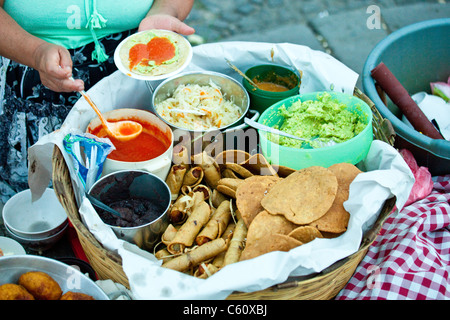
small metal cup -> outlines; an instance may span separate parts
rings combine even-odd
[[[162,208],[159,217],[146,224],[133,227],[122,227],[110,225],[112,229],[118,238],[132,243],[145,250],[151,251],[160,240],[169,223],[168,212],[171,201],[171,195],[170,190],[166,183],[159,177],[151,173],[141,170],[123,170],[108,174],[98,180],[90,189],[89,193],[104,203],[108,205],[113,202],[133,198],[142,198],[159,203]]]

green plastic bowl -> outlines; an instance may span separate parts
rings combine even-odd
[[[261,151],[268,161],[273,164],[287,167],[298,170],[312,166],[319,166],[328,167],[337,163],[350,163],[355,165],[366,157],[373,140],[373,135],[372,122],[373,120],[371,108],[362,100],[354,96],[342,93],[329,92],[334,99],[348,106],[349,110],[357,113],[366,121],[367,125],[363,131],[355,137],[344,142],[331,146],[315,149],[305,149],[282,146],[267,139],[267,132],[258,129]],[[284,105],[288,109],[296,101],[318,100],[318,96],[324,92],[315,92],[295,96],[283,100],[273,105],[263,112],[258,121],[260,123],[272,127],[276,125],[282,125],[284,119],[279,112],[279,108]]]
[[[289,88],[289,91],[275,92],[267,91],[255,88],[244,78],[243,78],[242,82],[250,97],[250,108],[259,112],[262,113],[270,106],[289,97],[299,94],[300,84],[300,76],[290,68],[278,65],[268,64],[261,65],[258,65],[250,68],[244,73],[253,81],[265,81],[274,82],[285,86]]]

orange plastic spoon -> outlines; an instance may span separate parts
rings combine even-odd
[[[104,128],[109,136],[114,138],[120,141],[128,141],[133,139],[137,137],[141,133],[143,129],[141,124],[137,122],[128,120],[123,120],[115,122],[108,122],[103,116],[100,111],[86,92],[83,90],[78,92],[82,93],[81,94],[90,105],[96,113],[101,121]],[[74,80],[73,77],[70,77],[71,80]]]

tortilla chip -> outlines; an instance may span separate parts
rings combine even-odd
[[[264,176],[269,175],[278,176],[277,172],[273,167],[262,154],[255,154],[242,164],[243,167],[247,169],[251,172],[256,175],[260,175]]]
[[[256,215],[251,224],[249,225],[247,235],[247,245],[251,245],[253,242],[257,242],[264,238],[269,237],[274,234],[282,234],[287,235],[298,226],[289,221],[282,215],[273,215],[264,210]]]
[[[236,191],[238,187],[244,180],[242,179],[223,178],[218,181],[217,186],[217,191],[230,197],[235,198],[236,196]]]
[[[222,178],[230,178],[235,179],[239,179],[242,178],[238,176],[233,170],[226,168],[223,170],[222,171]]]
[[[254,176],[247,178],[243,181],[252,182],[263,182],[272,183],[272,184],[282,179],[276,176],[269,175],[265,176],[258,175],[254,175]]]
[[[265,210],[274,215],[284,215],[290,221],[296,224],[301,225],[309,224],[323,216],[330,208],[335,198],[338,186],[337,178],[332,171],[326,168],[317,166],[313,166],[295,172],[274,184],[266,196],[262,199],[261,204]]]
[[[242,215],[242,217],[247,227],[250,225],[254,218],[258,214],[265,209],[261,206],[261,201],[270,189],[275,182],[279,180],[279,178],[274,176],[252,176],[252,177],[245,179],[239,186],[236,191],[236,205]]]
[[[234,163],[226,163],[225,166],[225,168],[230,170],[234,172],[239,178],[243,178],[244,179],[253,176],[253,174],[248,170],[242,166],[238,164]]]
[[[350,215],[344,208],[343,203],[348,200],[349,194],[349,188],[351,183],[361,171],[354,165],[347,163],[340,163],[335,165],[330,166],[329,170],[335,174],[338,182],[338,189],[332,205],[325,215],[314,221],[310,225],[315,227],[321,231],[332,233],[341,233],[346,231]]]
[[[227,163],[233,163],[240,164],[246,161],[250,156],[250,154],[242,150],[224,150],[224,151],[220,153],[215,157],[215,161],[220,165],[223,165]]]
[[[273,169],[276,171],[279,176],[284,178],[295,172],[296,170],[285,166],[281,166],[272,164]]]
[[[228,186],[224,185],[218,185],[217,187],[217,191],[221,192],[220,193],[225,195],[231,198],[235,199],[236,197],[236,190]]]
[[[289,233],[288,236],[292,237],[297,240],[303,243],[307,243],[317,238],[323,238],[323,237],[321,233],[317,228],[310,226],[300,226]]]
[[[336,176],[340,185],[344,186],[348,189],[350,185],[359,173],[362,173],[362,171],[354,165],[349,163],[339,163],[331,166],[328,169],[332,171]]]
[[[286,252],[301,245],[301,242],[293,238],[283,234],[273,234],[263,238],[256,242],[246,246],[241,255],[240,261],[251,259],[259,256],[266,253],[277,251],[282,251]]]
[[[344,233],[333,233],[329,232],[321,231],[321,233],[323,237],[324,238],[329,239],[336,238],[342,235]]]

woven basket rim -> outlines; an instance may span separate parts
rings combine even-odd
[[[103,247],[83,223],[80,218],[71,180],[68,168],[61,151],[55,144],[52,159],[53,172],[52,170],[53,187],[58,198],[66,211],[69,220],[75,229],[80,240],[83,250],[88,251],[92,254],[86,254],[90,263],[99,275],[100,278],[107,279],[111,278],[115,281],[129,288],[128,280],[122,269],[122,259],[118,254],[111,252]],[[349,263],[356,264],[349,274],[346,275],[349,279],[357,265],[364,256],[369,247],[374,241],[386,218],[388,217],[395,205],[395,198],[391,198],[386,201],[378,218],[371,230],[364,235],[359,248],[357,252],[336,262],[321,272],[317,274],[304,277],[294,277],[290,278],[284,282],[269,288],[269,295],[275,295],[283,290],[288,290],[285,288],[299,288],[304,285],[309,285],[319,283],[323,279],[327,279],[327,276],[340,273],[339,269],[343,266]],[[354,95],[361,99],[369,105],[373,113],[373,124],[374,138],[388,143],[393,146],[395,137],[395,133],[389,122],[380,115],[374,104],[362,91],[355,87]],[[238,299],[241,294],[245,299],[258,297],[259,292],[255,292],[248,294],[242,294],[238,292],[229,296]],[[326,296],[326,300],[332,297]],[[272,294],[270,290],[275,290]],[[329,294],[337,294],[333,292]]]

